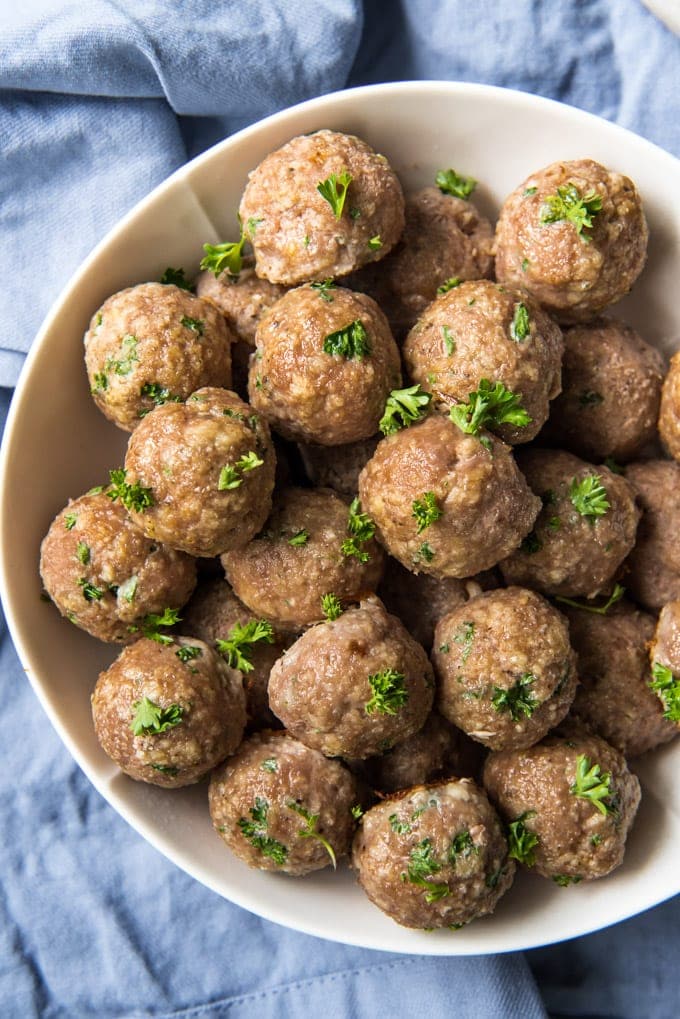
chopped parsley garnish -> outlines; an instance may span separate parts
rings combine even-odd
[[[579,405],[583,408],[596,406],[602,404],[604,401],[604,397],[598,392],[590,390],[587,390],[580,393],[578,399]]]
[[[454,338],[449,327],[445,325],[442,327],[443,339],[445,352],[449,357],[455,352],[456,346]]]
[[[411,883],[428,889],[425,900],[429,905],[451,894],[448,884],[428,881],[427,878],[436,874],[442,869],[434,854],[434,850],[431,839],[425,838],[411,850],[407,873],[402,875],[402,881],[407,879]]]
[[[318,292],[320,298],[330,304],[334,299],[331,291],[337,288],[332,278],[328,278],[320,282],[314,282],[310,284],[310,288]]]
[[[412,830],[412,824],[408,821],[400,821],[396,813],[389,815],[388,822],[393,832],[397,834],[410,834]]]
[[[380,250],[383,245],[379,234],[369,239],[367,246],[372,251]]]
[[[572,884],[576,884],[581,883],[582,877],[578,875],[566,875],[562,874],[560,875],[553,875],[552,880],[561,887],[566,887]]]
[[[471,652],[474,639],[475,625],[474,621],[467,621],[458,628],[453,638],[454,642],[462,647],[461,662],[466,663]]]
[[[260,767],[264,770],[270,773],[275,773],[278,769],[278,765],[276,757],[270,757],[265,759],[261,762]]]
[[[250,451],[242,456],[234,465],[225,465],[221,470],[219,475],[217,487],[218,491],[232,490],[238,488],[242,484],[244,479],[242,475],[255,469],[263,465],[265,461],[259,457],[256,452]]]
[[[134,624],[128,625],[128,631],[132,633],[137,632],[141,629],[143,636],[163,645],[169,645],[173,643],[173,637],[167,634],[162,633],[161,629],[173,626],[181,620],[178,609],[165,608],[162,614],[151,613],[146,615],[139,625]]]
[[[72,512],[65,514],[64,519],[64,525],[67,530],[71,530],[75,526],[77,519],[77,514]]]
[[[532,673],[524,673],[511,688],[506,689],[495,686],[492,698],[492,704],[497,712],[509,712],[513,721],[518,722],[522,715],[530,718],[538,704],[531,690],[535,679]]]
[[[365,705],[366,714],[378,713],[396,715],[398,710],[406,704],[409,698],[409,694],[405,684],[405,675],[392,668],[388,668],[368,676],[368,682],[371,688],[373,695]]]
[[[524,192],[523,193],[523,197],[527,197],[532,195],[536,193],[538,189],[535,185],[530,187],[526,188]]]
[[[174,394],[166,387],[157,382],[143,384],[140,390],[140,396],[151,399],[157,406],[169,402],[183,402],[181,396]],[[139,416],[144,416],[145,412],[141,411]]]
[[[364,811],[361,804],[355,804],[350,808],[350,812],[353,819],[359,821],[363,817]]]
[[[324,847],[330,858],[334,869],[338,866],[333,848],[327,839],[318,831],[317,827],[320,815],[311,813],[298,803],[290,800],[287,804],[288,808],[296,813],[303,818],[306,823],[304,827],[298,830],[298,836],[301,838],[312,838],[316,840]]]
[[[347,170],[343,170],[339,175],[334,174],[330,174],[326,180],[317,184],[317,190],[324,200],[330,205],[334,215],[337,220],[341,218],[346,200],[348,188],[352,180],[352,176]]]
[[[241,230],[239,241],[235,242],[226,242],[215,245],[205,243],[203,247],[205,254],[200,263],[200,269],[212,271],[217,278],[225,269],[230,277],[237,278],[241,272],[243,259],[243,250],[247,237],[245,232]]]
[[[602,773],[598,763],[592,764],[586,755],[580,754],[577,758],[574,783],[570,787],[570,793],[578,797],[589,800],[603,816],[615,812],[615,808],[609,803],[605,802],[606,798],[611,797],[611,772]]]
[[[85,578],[80,578],[78,581],[78,585],[82,590],[84,599],[89,602],[97,601],[101,600],[104,594],[103,590],[97,587]]]
[[[176,766],[167,765],[152,763],[151,766],[153,769],[161,773],[166,774],[171,777],[176,777],[179,773],[180,769]]]
[[[200,647],[191,645],[186,645],[178,648],[175,652],[176,655],[184,664],[199,657],[202,655],[202,650]]]
[[[353,556],[363,563],[370,561],[370,554],[362,547],[373,538],[376,528],[374,521],[368,514],[361,512],[360,500],[356,496],[350,505],[348,517],[347,528],[349,537],[342,542],[341,551],[347,557]]]
[[[342,356],[347,359],[356,359],[360,360],[370,355],[371,349],[368,334],[361,320],[357,319],[346,326],[326,336],[323,343],[323,350],[325,354]]]
[[[462,280],[461,278],[456,276],[457,277],[451,277],[444,281],[437,289],[437,294],[440,295],[448,292],[461,284]]]
[[[680,722],[680,680],[676,679],[671,669],[657,661],[652,665],[652,674],[653,678],[649,683],[650,688],[656,692],[664,707],[664,717],[673,722]]]
[[[509,858],[514,859],[528,867],[535,866],[535,848],[539,843],[539,838],[537,834],[527,828],[524,822],[535,815],[535,811],[527,811],[509,825],[508,841],[509,845]]]
[[[251,660],[252,654],[251,646],[260,643],[274,644],[274,632],[271,623],[265,620],[251,620],[244,624],[236,623],[229,632],[227,639],[217,639],[215,643],[216,649],[227,661],[229,665],[245,674],[252,671],[254,667]]]
[[[357,207],[350,207],[349,213],[351,218],[355,221],[361,217],[361,210]]]
[[[183,709],[181,705],[173,703],[164,708],[145,697],[133,703],[132,707],[135,713],[130,728],[135,736],[159,734],[173,728],[181,723],[183,716]]]
[[[473,852],[477,853],[478,849],[473,842],[470,831],[466,829],[455,836],[450,845],[448,855],[449,862],[454,866],[459,858],[463,859],[467,859]]]
[[[114,469],[109,472],[110,478],[110,484],[106,492],[107,497],[115,502],[118,498],[125,508],[130,511],[143,512],[148,508],[154,505],[154,500],[151,488],[144,487],[138,482],[131,484],[126,481],[127,471],[123,469]]]
[[[343,610],[341,603],[335,594],[331,593],[327,593],[321,596],[321,605],[323,613],[327,620],[332,621],[336,619],[342,614]]]
[[[76,556],[79,562],[83,565],[88,565],[90,561],[91,555],[90,547],[84,542],[80,541],[77,546]]]
[[[174,285],[181,289],[193,292],[195,289],[194,285],[187,281],[185,275],[185,270],[182,268],[167,267],[163,273],[159,281],[161,284]]]
[[[513,320],[510,326],[510,335],[513,340],[517,342],[523,342],[530,334],[531,323],[527,307],[523,302],[519,302],[515,307]]]
[[[573,183],[557,186],[557,194],[546,196],[541,212],[540,221],[542,225],[565,220],[572,223],[582,240],[589,243],[591,238],[582,231],[591,229],[593,225],[593,217],[602,210],[602,197],[592,190],[584,196],[580,195],[578,190]]]
[[[443,516],[443,510],[437,505],[436,496],[432,491],[427,491],[418,499],[413,500],[411,516],[417,521],[417,534],[419,534]]]
[[[483,427],[497,428],[506,423],[520,428],[532,423],[532,418],[522,406],[518,396],[506,388],[502,382],[491,383],[488,379],[482,379],[477,390],[469,394],[468,403],[454,405],[450,410],[450,418],[466,434],[477,435]]]
[[[288,541],[288,544],[294,547],[304,546],[308,541],[310,536],[308,531],[305,529],[301,529],[294,534]]]
[[[108,389],[108,376],[103,372],[99,372],[94,374],[94,385],[91,392],[95,393],[105,391]]]
[[[625,592],[625,588],[619,584],[616,584],[611,594],[604,604],[600,605],[591,604],[584,602],[560,596],[557,596],[555,600],[566,605],[601,615],[606,615],[609,609],[622,598]]]
[[[460,175],[453,169],[449,168],[450,169],[438,171],[435,178],[435,182],[437,186],[443,193],[466,200],[474,191],[478,182],[473,178]]]
[[[132,371],[134,363],[138,362],[137,348],[138,340],[136,336],[132,334],[126,334],[121,341],[121,355],[120,359],[108,358],[105,364],[106,371],[113,371],[118,375],[123,376],[127,375]]]
[[[238,822],[238,826],[246,839],[265,856],[272,859],[274,863],[280,866],[285,863],[288,855],[288,849],[282,843],[266,834],[268,825],[267,818],[269,803],[261,797],[256,797],[254,808],[250,808],[251,821],[241,816]]]
[[[569,493],[572,504],[580,515],[590,518],[594,518],[605,514],[611,505],[608,499],[606,490],[602,484],[600,475],[586,475],[580,480],[574,478],[571,483]]]
[[[118,596],[123,599],[129,604],[133,603],[139,582],[137,575],[132,575],[120,584],[118,588]]]
[[[432,399],[432,394],[422,391],[419,383],[415,385],[401,390],[393,390],[386,401],[385,410],[379,424],[380,431],[386,436],[394,433],[420,420],[426,415],[428,407]]]
[[[198,335],[203,336],[205,325],[204,320],[190,317],[188,316],[183,316],[180,321],[183,326],[190,329]]]
[[[420,547],[417,554],[420,559],[427,563],[431,563],[435,555],[435,554],[428,542],[424,542]]]

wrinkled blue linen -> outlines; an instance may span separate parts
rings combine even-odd
[[[7,1],[0,10],[0,272],[6,288],[0,307],[0,375],[2,419],[26,351],[50,304],[81,260],[122,214],[182,163],[222,137],[286,105],[350,85],[392,80],[439,79],[489,82],[560,99],[616,121],[680,155],[680,42],[636,0],[476,0],[318,0],[314,2],[137,0]],[[455,959],[396,956],[338,945],[287,931],[227,903],[179,871],[136,835],[91,787],[47,723],[0,620],[0,739],[5,765],[0,771],[0,1011],[3,1018],[212,1017],[275,1019],[321,1014],[352,1019],[427,1016],[496,1017],[587,1016],[670,1019],[680,1013],[675,971],[680,919],[678,899],[601,933],[535,952],[491,958]]]

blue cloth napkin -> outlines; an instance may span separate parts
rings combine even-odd
[[[636,0],[515,0],[511,5],[489,0],[364,0],[230,0],[88,0],[23,0],[0,9],[0,229],[0,270],[6,297],[0,304],[0,375],[2,419],[26,351],[47,309],[79,262],[123,213],[184,161],[239,127],[297,101],[353,84],[419,78],[482,81],[555,97],[617,121],[680,155],[680,42]],[[28,685],[0,620],[0,739],[5,765],[0,771],[0,1014],[10,1019],[104,1017],[307,1017],[316,1014],[357,1019],[416,1015],[478,1017],[588,1016],[664,1019],[680,1014],[675,978],[680,906],[677,900],[605,932],[522,956],[458,959],[395,956],[343,946],[295,934],[242,911],[189,879],[134,834],[87,782],[50,727]]]

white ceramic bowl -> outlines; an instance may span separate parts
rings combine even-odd
[[[680,782],[680,741],[634,764],[645,790],[624,865],[608,879],[565,889],[530,874],[520,874],[494,915],[456,932],[421,933],[399,928],[366,899],[346,867],[298,880],[252,871],[231,856],[210,827],[205,786],[169,792],[127,779],[105,756],[95,741],[88,698],[98,673],[115,658],[116,648],[102,645],[60,618],[54,608],[39,600],[38,547],[54,515],[67,500],[108,479],[108,469],[122,464],[126,438],[97,411],[88,392],[81,342],[91,314],[109,294],[134,283],[158,278],[167,264],[193,270],[202,255],[202,244],[237,237],[236,208],[249,171],[269,152],[297,134],[324,127],[356,133],[387,155],[408,190],[432,181],[436,169],[450,166],[481,181],[474,199],[493,217],[505,196],[529,173],[557,159],[591,157],[634,178],[642,193],[651,229],[649,262],[633,294],[620,304],[620,313],[648,339],[669,352],[680,335],[680,194],[677,161],[648,142],[588,114],[530,95],[478,85],[428,82],[367,87],[323,97],[277,114],[225,141],[175,173],[126,216],[87,259],[53,307],[33,345],[9,416],[1,467],[2,586],[12,637],[35,692],[66,746],[103,796],[137,831],[176,864],[221,895],[262,916],[305,932],[372,948],[424,954],[483,954],[533,947],[589,932],[640,912],[680,891]],[[27,478],[39,479],[40,495],[27,487]]]

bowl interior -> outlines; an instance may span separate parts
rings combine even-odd
[[[636,913],[680,891],[676,846],[680,845],[680,788],[673,778],[680,766],[680,742],[634,763],[645,790],[624,866],[605,880],[566,889],[522,873],[493,916],[456,932],[420,933],[399,928],[368,902],[346,867],[297,881],[249,870],[227,852],[210,827],[205,785],[171,792],[133,782],[121,774],[97,746],[91,721],[89,697],[99,671],[113,660],[117,649],[102,645],[63,620],[41,598],[37,566],[40,541],[65,501],[108,479],[108,468],[121,466],[127,438],[100,415],[90,398],[83,364],[82,337],[92,314],[108,295],[125,286],[159,277],[168,264],[193,271],[202,255],[202,243],[237,238],[236,210],[248,173],[267,153],[297,134],[327,127],[360,135],[389,158],[407,190],[432,182],[435,170],[450,166],[481,181],[476,196],[484,213],[494,218],[504,197],[531,172],[557,159],[591,157],[632,177],[643,195],[651,234],[649,261],[633,292],[613,310],[669,354],[680,340],[680,308],[673,292],[680,275],[680,193],[676,187],[678,164],[671,156],[626,131],[579,111],[524,94],[469,84],[411,83],[358,89],[313,100],[244,130],[178,171],[121,221],[85,262],[50,313],[35,342],[16,393],[5,438],[1,469],[1,511],[2,585],[11,632],[30,681],[65,744],[100,792],[143,836],[178,865],[223,896],[267,918],[308,933],[378,949],[429,954],[481,954],[532,947],[591,931]]]

